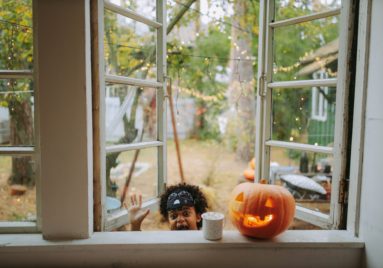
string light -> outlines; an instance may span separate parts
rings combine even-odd
[[[206,102],[217,102],[223,99],[224,99],[224,95],[221,93],[219,93],[213,96],[205,95],[198,91],[194,89],[186,88],[182,87],[178,87],[178,89],[182,92],[192,96],[198,99],[202,100]]]

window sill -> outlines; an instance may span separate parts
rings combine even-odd
[[[238,231],[224,231],[223,238],[217,241],[210,241],[203,238],[201,231],[188,231],[182,232],[166,231],[123,232],[106,232],[94,233],[89,239],[71,240],[59,240],[55,241],[43,239],[41,234],[6,234],[0,235],[0,248],[13,247],[11,248],[24,247],[55,246],[63,247],[69,246],[124,245],[127,247],[134,246],[146,246],[151,245],[156,246],[175,245],[179,246],[182,245],[186,246],[201,245],[217,247],[228,246],[233,246],[237,247],[242,245],[248,247],[271,247],[275,248],[292,247],[328,247],[330,248],[339,247],[364,248],[364,242],[359,239],[354,237],[347,231],[329,231],[325,230],[313,231],[295,230],[293,231],[287,231],[273,239],[267,240],[254,239],[243,236]]]
[[[358,267],[361,259],[364,242],[354,237],[347,231],[294,231],[286,232],[271,240],[260,240],[248,238],[241,235],[236,231],[225,231],[222,240],[216,241],[209,241],[204,239],[201,231],[176,232],[172,231],[120,232],[95,233],[89,239],[73,240],[48,241],[43,239],[41,234],[22,234],[12,235],[8,234],[0,235],[0,258],[18,265],[26,264],[57,264],[57,259],[68,265],[79,264],[78,260],[84,260],[80,264],[103,265],[117,263],[131,264],[147,266],[166,265],[175,264],[177,259],[190,259],[194,265],[216,262],[226,265],[234,265],[233,260],[242,256],[238,261],[246,263],[251,258],[262,258],[271,257],[276,265],[281,265],[286,262],[299,264],[300,256],[305,256],[305,264],[312,263],[316,268],[316,264],[329,265],[337,262],[348,267]]]

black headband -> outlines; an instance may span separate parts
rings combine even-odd
[[[194,206],[194,200],[191,194],[188,192],[184,190],[182,190],[178,192],[174,192],[169,195],[167,201],[167,210],[176,210],[181,208],[184,206]]]

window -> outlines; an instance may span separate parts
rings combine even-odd
[[[260,13],[262,20],[259,53],[259,82],[258,90],[256,159],[260,167],[257,171],[257,179],[268,178],[273,183],[285,186],[293,193],[297,204],[297,218],[326,229],[339,228],[344,207],[346,158],[345,151],[347,140],[348,86],[349,80],[347,68],[337,66],[347,66],[350,48],[349,35],[350,5],[348,1],[306,1],[296,2],[295,14],[284,12],[287,5],[291,5],[291,1],[263,1]],[[282,155],[284,159],[283,163],[275,163],[274,158]],[[300,55],[296,57],[298,50]]]
[[[37,217],[39,206],[36,205],[36,186],[39,182],[35,170],[35,147],[36,143],[35,120],[33,65],[33,41],[32,16],[32,1],[28,0],[21,1],[2,1],[0,13],[0,139],[0,189],[1,193],[0,210],[0,232],[23,232],[36,231],[39,221]]]
[[[117,4],[111,1],[104,1],[98,8],[104,11],[99,19],[98,37],[99,42],[100,82],[100,133],[99,139],[100,145],[100,190],[98,194],[104,209],[98,208],[98,218],[102,218],[102,224],[95,224],[105,230],[113,230],[128,223],[127,213],[121,203],[128,200],[128,192],[138,188],[142,194],[144,203],[143,207],[158,206],[158,197],[164,189],[166,174],[166,88],[165,84],[166,70],[166,41],[165,24],[166,20],[165,1],[133,1],[128,4]],[[143,187],[143,180],[149,187]],[[137,10],[146,10],[139,14]]]
[[[313,87],[312,89],[311,110],[311,118],[319,121],[326,122],[327,118],[328,100],[327,102],[326,96],[328,96],[329,92],[329,91],[328,87]],[[316,72],[312,75],[314,79],[324,79],[328,78],[327,74],[323,72]]]

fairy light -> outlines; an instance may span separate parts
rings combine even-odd
[[[186,88],[182,87],[178,87],[181,92],[185,93],[194,97],[198,99],[202,100],[206,102],[217,102],[223,99],[224,97],[225,96],[221,93],[219,93],[213,96],[205,95],[198,91],[194,89]]]

